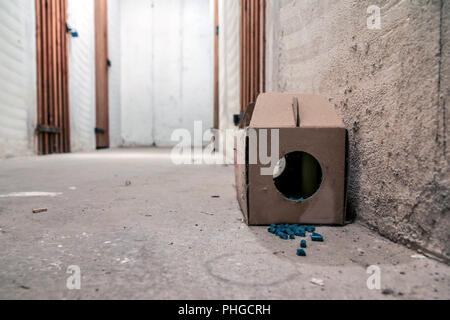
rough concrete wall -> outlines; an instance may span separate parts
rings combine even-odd
[[[395,241],[399,241],[448,259],[450,255],[449,175],[447,138],[449,85],[449,3],[444,1],[324,1],[269,0],[268,11],[270,26],[276,35],[268,36],[268,47],[273,49],[268,69],[268,86],[272,91],[318,93],[328,97],[344,120],[350,135],[350,157],[349,200],[350,210],[369,226]],[[367,25],[367,9],[369,5],[378,5],[381,9],[381,30],[368,30]]]
[[[35,11],[34,1],[20,0],[18,1],[0,1],[0,158],[14,156],[32,154],[34,150],[34,132],[37,90],[36,86]]]
[[[109,114],[110,126],[110,146],[115,147],[120,146],[122,142],[121,137],[121,48],[120,41],[121,37],[120,18],[120,0],[108,0],[108,49],[109,57],[112,63],[112,65],[109,70]]]
[[[233,118],[233,114],[240,114],[240,0],[220,0],[219,3],[219,120],[220,136],[219,140],[224,154],[229,156],[226,159],[227,163],[233,163],[234,159],[234,139],[227,139],[226,132],[227,129],[235,129]]]
[[[71,147],[73,152],[80,151],[86,151],[95,149],[95,107],[96,98],[95,93],[95,53],[94,22],[94,0],[68,0],[68,22],[71,27],[76,29],[79,34],[79,38],[70,38],[69,43],[69,88],[70,110],[71,140]]]
[[[124,144],[128,146],[139,145],[147,146],[154,143],[158,146],[168,146],[176,144],[170,139],[173,129],[186,128],[193,134],[194,120],[203,120],[205,130],[212,126],[212,70],[211,57],[212,25],[210,19],[209,0],[139,0],[133,1],[121,0],[122,58],[122,136]]]

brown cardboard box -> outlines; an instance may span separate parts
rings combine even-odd
[[[254,109],[250,108],[251,113],[244,116],[247,122],[241,125],[245,128],[240,130],[236,139],[235,166],[235,174],[238,199],[246,221],[250,225],[266,225],[274,223],[325,224],[344,224],[345,214],[346,136],[347,132],[343,123],[337,115],[333,107],[324,97],[314,95],[267,93],[259,95]],[[265,164],[259,151],[267,145],[266,155],[271,155],[272,149],[277,153],[272,158],[280,160],[276,165]],[[279,129],[279,147],[277,151],[272,142],[277,140],[269,129]],[[262,174],[261,168],[269,168],[271,174]],[[267,131],[267,139],[260,135]]]

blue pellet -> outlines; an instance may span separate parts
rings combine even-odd
[[[325,239],[321,236],[313,236],[315,235],[311,236],[311,240],[314,241],[319,242],[323,242],[324,240]]]
[[[312,236],[324,237],[320,234],[315,232],[314,233],[313,231]]]
[[[305,237],[306,235],[305,231],[298,229],[297,229],[295,233],[296,236]]]
[[[289,237],[291,239],[295,239],[295,235],[294,234],[290,234]]]
[[[306,229],[307,231],[311,233],[315,231],[315,227],[313,226],[308,226]]]
[[[271,224],[270,227],[271,228],[276,228],[276,225],[275,224]]]
[[[301,249],[297,249],[297,256],[306,256],[306,254],[305,250]]]
[[[277,233],[276,232],[276,229],[272,228],[269,228],[268,231],[269,232],[273,234]]]
[[[301,240],[300,245],[301,248],[306,248],[307,247],[307,243],[306,240]]]
[[[287,240],[288,239],[288,235],[283,233],[281,233],[279,237],[285,240]]]

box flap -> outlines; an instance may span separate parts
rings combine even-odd
[[[319,95],[303,94],[297,96],[299,101],[300,119],[300,127],[304,128],[327,127],[341,128],[345,128],[344,124],[341,119],[336,112],[334,106],[325,98]]]
[[[250,124],[250,127],[257,128],[290,128],[298,126],[302,128],[332,127],[343,128],[345,127],[342,121],[337,114],[334,108],[327,99],[319,95],[303,94],[277,93],[261,93],[258,97]]]
[[[272,128],[293,127],[297,127],[297,115],[294,111],[293,101],[294,95],[274,93],[262,93],[258,97],[250,124],[250,127],[257,128]]]

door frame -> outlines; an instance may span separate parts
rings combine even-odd
[[[96,143],[96,149],[110,148],[109,109],[109,70],[110,62],[108,58],[108,19],[107,0],[95,0],[95,75],[96,97],[96,125],[95,129]]]

